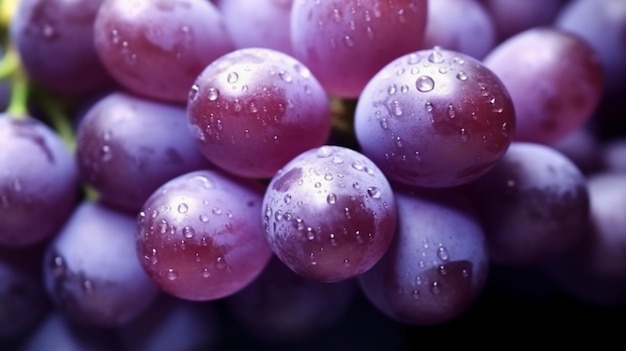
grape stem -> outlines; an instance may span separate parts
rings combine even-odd
[[[19,57],[14,47],[9,45],[5,54],[0,61],[0,80],[9,79],[11,86],[11,96],[6,113],[13,118],[25,118],[28,114],[27,104],[29,92],[29,81],[21,66]]]

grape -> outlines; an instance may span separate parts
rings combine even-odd
[[[295,57],[305,63],[330,94],[350,98],[358,97],[361,91],[369,79],[386,64],[397,57],[418,49],[422,43],[426,25],[427,9],[427,0],[402,0],[394,1],[362,0],[294,0],[290,18],[290,35]]]
[[[54,235],[71,213],[76,203],[78,192],[78,172],[72,155],[57,133],[34,117],[14,118],[6,114],[0,114],[0,208],[0,244],[11,247],[31,245],[42,242]]]
[[[541,27],[527,30],[510,38],[493,49],[483,61],[486,66],[498,75],[508,90],[513,100],[517,117],[515,140],[542,143],[553,143],[583,125],[592,115],[600,100],[603,84],[602,68],[598,55],[588,43],[579,36],[551,27]]]
[[[213,300],[228,296],[242,289],[260,274],[271,257],[271,252],[264,236],[260,218],[263,186],[250,180],[236,178],[216,171],[200,170],[181,175],[165,183],[150,196],[139,213],[136,233],[137,251],[144,269],[163,290],[172,295],[187,300]]]
[[[109,329],[95,328],[76,324],[66,319],[61,313],[55,312],[51,312],[24,342],[18,350],[23,351],[57,350],[72,351],[97,351],[120,350],[120,345],[114,334]]]
[[[549,145],[568,158],[585,174],[590,174],[599,171],[604,167],[601,155],[602,151],[601,143],[596,134],[587,125],[577,129],[555,142]]]
[[[191,89],[188,106],[189,123],[200,150],[208,160],[227,171],[240,176],[256,178],[270,178],[281,167],[296,155],[310,148],[322,145],[330,134],[331,122],[328,98],[321,85],[305,66],[290,56],[275,50],[260,48],[248,48],[234,51],[219,58],[204,69]]]
[[[398,58],[388,64],[369,81],[357,103],[354,123],[356,136],[364,154],[370,158],[392,179],[399,182],[422,187],[450,187],[466,183],[483,175],[496,164],[510,144],[515,127],[515,113],[512,102],[507,90],[497,76],[477,60],[468,55],[436,47],[429,50],[421,50]]]
[[[290,31],[289,27],[290,23],[290,13],[293,0],[258,0],[254,1],[244,0],[226,0],[220,2],[218,6],[221,12],[225,25],[236,48],[260,47],[273,49],[287,54],[294,55],[291,46]]]
[[[49,304],[44,287],[41,281],[38,269],[32,269],[32,263],[40,264],[41,250],[37,247],[29,247],[21,250],[9,249],[0,250],[0,341],[18,336],[24,335],[42,319],[49,309]]]
[[[550,147],[540,144],[521,142],[514,142],[494,169],[473,183],[469,185],[483,222],[492,260],[500,264],[526,266],[544,264],[549,261],[553,261],[576,245],[583,236],[589,213],[589,200],[585,177],[576,165],[561,153]]]
[[[103,0],[21,0],[12,19],[10,29],[11,41],[18,50],[21,60],[31,79],[50,90],[66,95],[81,96],[101,90],[114,82],[100,61],[93,45],[93,24],[96,14]]]
[[[591,219],[583,240],[565,258],[547,267],[548,276],[569,295],[586,303],[604,306],[626,306],[626,257],[624,248],[626,244],[626,218],[624,214],[626,206],[626,173],[600,172],[588,178],[587,184],[590,200]]]
[[[493,19],[481,3],[476,0],[430,0],[428,4],[428,13],[426,29],[423,43],[421,48],[427,49],[437,46],[469,55],[477,59],[481,59],[496,45],[496,31]]]
[[[596,50],[602,62],[605,75],[605,94],[614,95],[621,100],[621,93],[626,87],[626,44],[624,33],[626,29],[626,2],[619,0],[572,0],[563,7],[554,21],[554,25],[558,28],[570,31],[584,38]]]
[[[486,281],[488,269],[488,252],[484,233],[477,216],[473,211],[469,202],[457,193],[439,189],[435,192],[412,191],[406,190],[395,190],[398,210],[398,230],[390,247],[381,260],[370,270],[358,278],[361,288],[371,303],[388,317],[406,324],[417,325],[431,325],[442,324],[460,316],[470,307],[483,290]]]
[[[274,257],[260,276],[246,288],[230,297],[227,301],[229,309],[234,318],[244,326],[252,334],[260,339],[280,342],[301,340],[319,335],[333,326],[347,313],[355,294],[355,286],[354,281],[350,280],[329,284],[307,279],[295,273],[287,267],[278,259]]]
[[[531,28],[549,25],[554,21],[563,5],[563,4],[570,0],[527,0],[523,1],[513,0],[480,0],[493,18],[495,24],[499,42],[503,41],[514,35]]]
[[[94,26],[94,40],[97,53],[107,70],[122,85],[133,92],[152,98],[182,103],[186,101],[189,90],[195,79],[205,66],[218,57],[232,50],[233,44],[227,33],[220,14],[215,5],[205,0],[104,0],[96,16]]]
[[[94,187],[104,202],[121,209],[137,213],[147,199],[160,185],[174,177],[194,170],[212,167],[199,151],[189,133],[185,107],[147,99],[122,92],[113,92],[101,98],[88,108],[80,122],[77,134],[77,160],[80,173],[85,182]]]
[[[358,152],[344,147],[327,145],[302,152],[278,171],[269,184],[263,199],[264,223],[267,238],[273,251],[282,262],[299,275],[311,279],[326,282],[336,282],[352,278],[370,269],[380,258],[388,248],[395,231],[396,219],[395,199],[389,183],[385,176],[373,162]]]
[[[211,305],[204,305],[179,299],[163,294],[149,309],[140,316],[118,330],[119,338],[127,351],[160,351],[183,350],[205,350],[214,344],[217,338],[217,326],[216,313]]]
[[[135,318],[155,301],[158,290],[142,269],[136,254],[134,240],[135,221],[132,216],[108,208],[97,202],[84,201],[78,206],[64,227],[47,247],[44,262],[44,276],[46,290],[59,310],[67,317],[82,324],[107,327],[123,325]]]
[[[626,173],[626,138],[622,137],[623,138],[616,139],[606,142],[602,145],[601,152],[601,158],[606,171],[615,172],[619,172]]]

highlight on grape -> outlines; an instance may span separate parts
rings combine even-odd
[[[343,349],[418,350],[429,340],[506,325],[517,339],[553,327],[604,330],[626,314],[626,59],[626,0],[1,0],[0,5],[0,350],[230,350],[234,349],[309,350]],[[568,340],[584,338],[587,333],[569,333]]]

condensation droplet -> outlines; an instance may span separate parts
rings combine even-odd
[[[210,222],[209,221],[209,217],[205,214],[201,214],[199,217],[200,221],[204,223]]]
[[[190,239],[195,235],[195,231],[192,227],[186,226],[184,227],[183,227],[182,231],[185,238]]]
[[[367,190],[368,195],[372,198],[375,199],[380,199],[382,195],[380,190],[376,187],[369,187]]]
[[[449,256],[448,252],[446,248],[442,246],[440,246],[437,251],[437,255],[440,260],[445,261],[449,260]]]
[[[220,269],[225,269],[227,266],[225,259],[221,256],[219,256],[216,260],[216,268],[222,270]]]
[[[432,112],[434,107],[433,108],[433,104],[430,102],[426,102],[425,105],[425,110],[428,112]]]
[[[283,71],[280,71],[278,74],[281,80],[282,80],[288,83],[291,83],[293,80],[292,76],[287,72]]]
[[[334,152],[334,150],[332,147],[328,146],[323,146],[319,148],[318,149],[316,155],[320,158],[326,158],[332,156]]]
[[[448,117],[452,119],[456,117],[456,111],[453,105],[448,105],[448,109],[447,113]]]
[[[435,64],[442,63],[444,60],[443,56],[438,47],[435,47],[430,53],[428,56],[428,61]]]
[[[199,86],[195,84],[190,88],[188,99],[191,102],[193,102],[197,100],[199,93]]]
[[[229,72],[227,76],[227,82],[231,84],[235,84],[238,81],[239,77],[238,73],[234,72]]]
[[[283,198],[283,201],[287,204],[289,204],[291,202],[292,198],[293,197],[289,194],[285,194]]]
[[[178,272],[175,270],[171,268],[167,270],[166,276],[168,280],[172,281],[177,279],[178,277]]]
[[[205,267],[202,272],[202,277],[207,278],[211,276],[209,268]]]
[[[395,84],[391,84],[388,88],[387,91],[389,95],[392,95],[396,93],[397,92],[397,88]]]
[[[421,92],[428,92],[433,90],[435,85],[434,81],[431,77],[427,75],[423,75],[423,76],[418,77],[416,81],[416,88]]]
[[[337,198],[336,194],[332,193],[329,193],[327,197],[327,203],[332,205],[336,203],[337,199]]]
[[[345,258],[343,262],[344,266],[345,267],[350,267],[351,263],[349,259],[347,257],[346,260]]]
[[[436,281],[431,284],[431,292],[435,295],[439,294],[441,291],[441,287],[439,283],[439,282]]]
[[[456,77],[458,80],[465,81],[469,78],[468,77],[466,73],[462,71],[461,71],[456,74]]]
[[[180,203],[177,209],[179,213],[183,214],[188,212],[188,205],[185,203]]]
[[[219,90],[215,88],[209,88],[208,91],[208,95],[207,97],[209,101],[214,101],[218,99],[220,94]]]

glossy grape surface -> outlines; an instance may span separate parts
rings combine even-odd
[[[353,150],[338,146],[324,146],[306,151],[294,158],[275,175],[266,190],[263,202],[263,221],[267,238],[274,253],[295,272],[307,278],[328,282],[335,282],[354,277],[368,270],[377,262],[387,249],[395,232],[396,218],[395,198],[387,179],[377,166],[365,156]]]
[[[322,145],[330,133],[331,123],[328,97],[319,82],[302,63],[290,56],[275,50],[260,48],[249,48],[234,51],[215,60],[199,75],[190,91],[187,109],[192,133],[198,143],[200,151],[213,163],[231,173],[252,178],[271,178],[277,170],[298,154],[308,149]]]
[[[354,121],[356,136],[364,154],[371,158],[390,178],[403,183],[423,187],[449,187],[459,185],[478,178],[494,166],[509,146],[515,129],[516,116],[512,101],[506,88],[497,76],[479,61],[465,54],[438,48],[421,50],[395,59],[373,77],[365,88],[357,103]]]
[[[233,178],[215,171],[201,170],[176,177],[164,184],[151,195],[138,214],[136,232],[137,250],[142,266],[156,284],[169,294],[183,299],[196,301],[218,299],[232,294],[242,289],[260,274],[271,257],[271,251],[264,237],[261,219],[262,190],[257,183]]]

